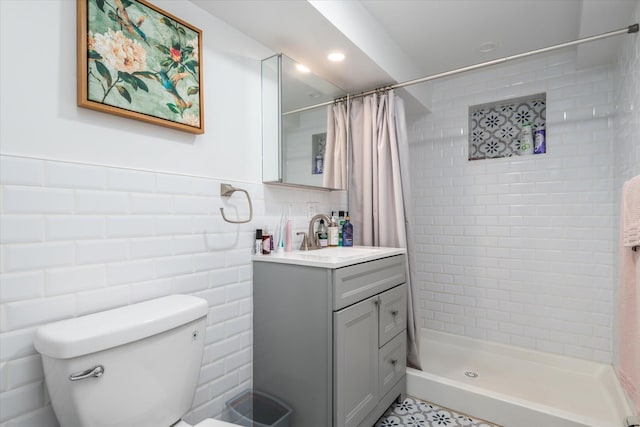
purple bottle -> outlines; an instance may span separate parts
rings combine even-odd
[[[537,154],[546,153],[546,134],[545,129],[539,129],[535,131],[534,136],[534,154]]]

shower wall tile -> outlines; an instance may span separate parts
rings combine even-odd
[[[56,427],[55,418],[45,398],[40,357],[32,346],[36,328],[45,323],[126,305],[175,293],[193,294],[205,298],[210,305],[205,352],[196,406],[186,420],[221,414],[226,400],[236,393],[251,386],[252,360],[252,272],[251,255],[255,228],[276,229],[283,211],[290,209],[295,231],[307,231],[307,202],[316,203],[318,212],[345,209],[346,195],[342,192],[323,192],[286,188],[267,188],[258,183],[231,182],[213,179],[1,155],[0,160],[0,391],[0,425],[30,427],[36,425]],[[248,190],[252,197],[255,217],[251,224],[233,225],[222,221],[218,208],[226,205],[218,193],[223,181]],[[237,205],[238,215],[247,216],[246,200],[234,200],[227,203],[230,210]]]
[[[615,223],[614,212],[614,153],[618,153],[612,123],[614,107],[614,74],[610,66],[577,71],[573,52],[565,52],[505,65],[436,82],[434,86],[433,113],[410,123],[409,135],[415,224],[421,324],[426,327],[529,348],[610,363],[612,359],[614,260]],[[467,110],[469,106],[540,93],[547,93],[547,154],[468,162]]]

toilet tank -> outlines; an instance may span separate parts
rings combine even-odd
[[[202,357],[208,306],[206,300],[188,295],[173,295],[115,309],[53,323],[41,327],[37,330],[34,341],[35,348],[41,353],[47,387],[55,413],[62,427],[132,427],[167,427],[176,422],[190,409],[198,380]]]

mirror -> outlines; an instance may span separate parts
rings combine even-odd
[[[337,189],[323,187],[324,155],[327,129],[327,105],[321,106],[301,111],[296,110],[333,100],[346,95],[344,91],[309,71],[285,55],[279,54],[262,61],[263,172],[263,182],[330,189]]]

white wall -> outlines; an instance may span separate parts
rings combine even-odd
[[[576,71],[573,52],[561,52],[438,81],[434,86],[433,114],[416,121],[410,128],[411,172],[415,211],[420,314],[423,327],[608,363],[612,363],[612,328],[614,277],[614,143],[612,125],[614,106],[613,70],[609,67]],[[468,106],[541,92],[547,93],[547,155],[468,161]]]
[[[252,273],[250,257],[254,229],[267,225],[273,231],[284,209],[291,209],[296,230],[306,230],[309,207],[326,212],[344,208],[345,194],[262,186],[261,182],[260,115],[260,59],[272,53],[188,2],[158,1],[153,3],[204,30],[205,135],[197,136],[79,108],[75,104],[75,0],[24,1],[1,0],[0,7],[1,48],[0,229],[0,427],[57,426],[46,392],[40,358],[32,346],[33,333],[41,324],[173,293],[186,293],[201,296],[209,301],[206,343],[199,384],[188,422],[219,415],[228,399],[252,383]],[[239,226],[222,221],[219,207],[232,217],[247,215],[247,204],[240,192],[223,201],[218,190],[224,181],[248,190],[254,202],[255,218],[251,223]],[[21,23],[28,19],[29,31]]]
[[[203,30],[203,63],[205,134],[199,136],[76,107],[76,19],[75,2],[68,0],[40,1],[3,0],[0,4],[2,15],[2,105],[2,124],[0,139],[4,154],[160,171],[255,182],[261,179],[260,104],[256,97],[260,90],[260,59],[272,54],[270,51],[189,2],[162,1],[154,2],[157,6]],[[38,26],[35,31],[24,31],[24,18]]]

